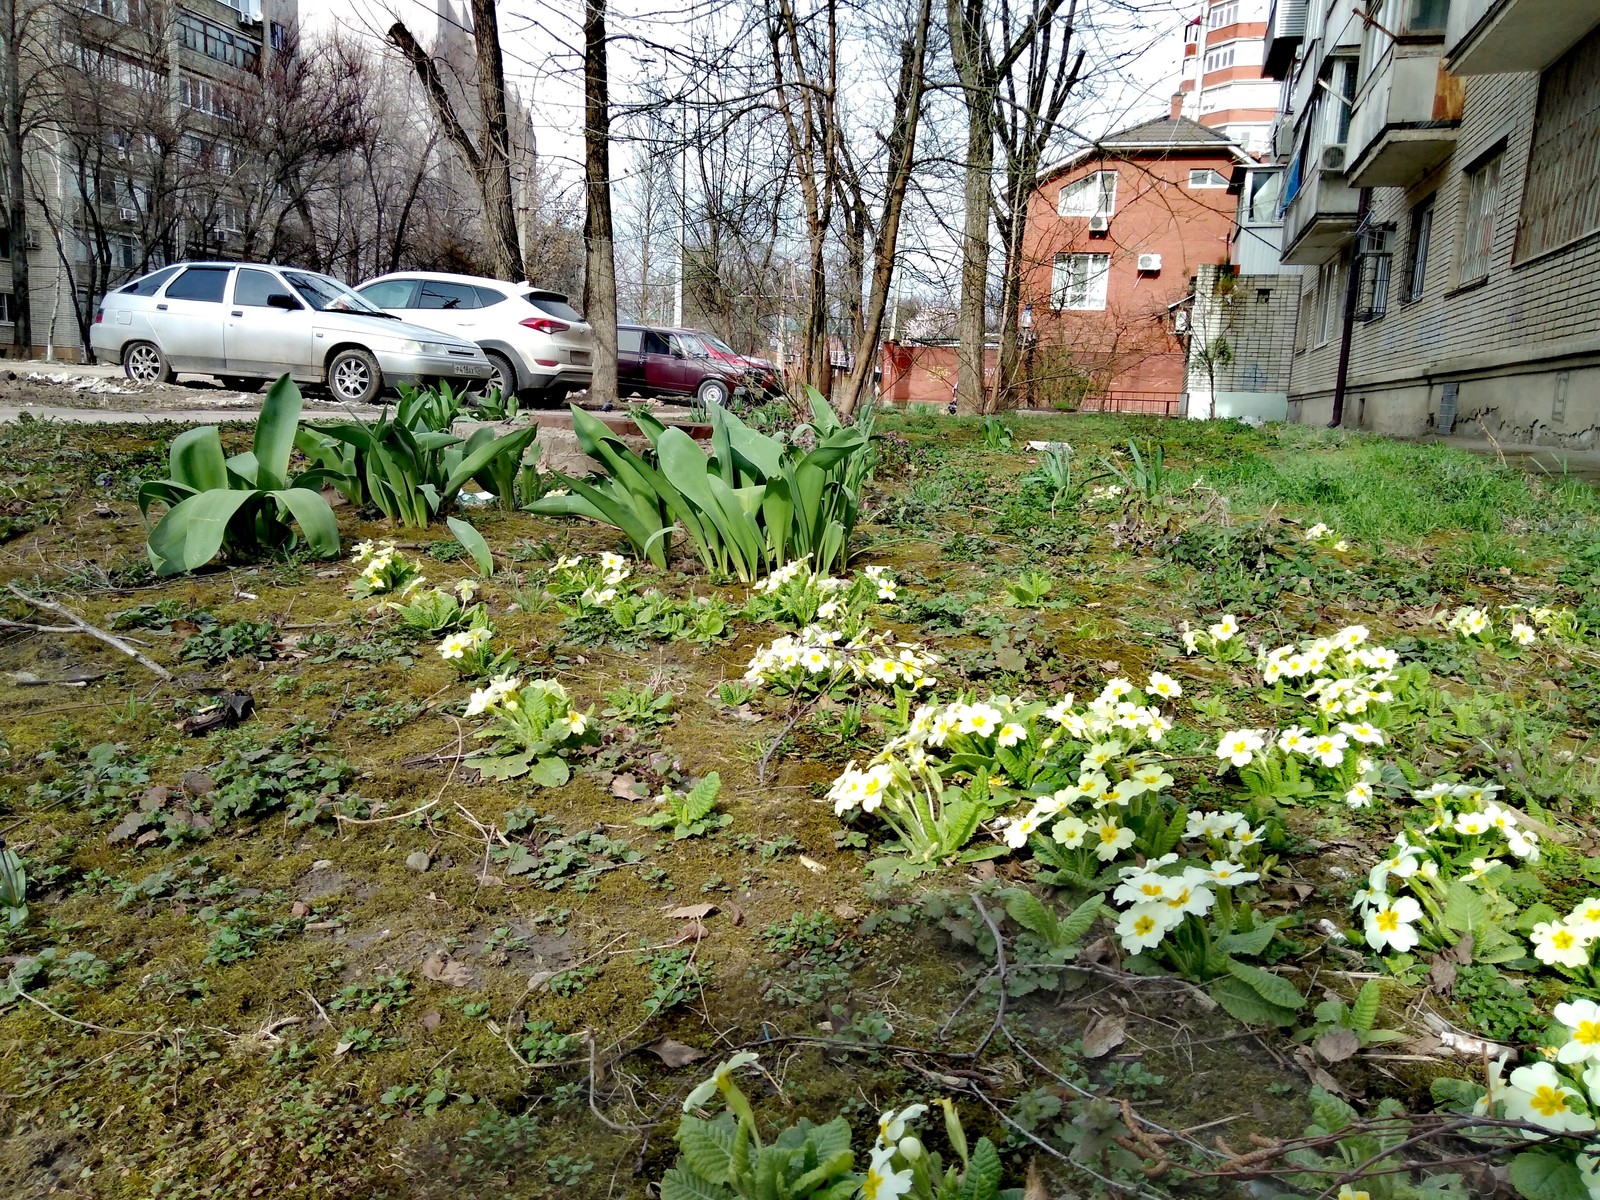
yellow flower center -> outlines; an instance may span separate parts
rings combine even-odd
[[[885,1177],[874,1169],[869,1169],[866,1179],[863,1185],[863,1196],[868,1200],[875,1200],[885,1181]]]
[[[1120,832],[1119,827],[1107,825],[1100,828],[1099,833],[1100,841],[1105,844],[1110,844],[1116,841]]]
[[[1567,1111],[1566,1099],[1562,1089],[1542,1084],[1531,1096],[1531,1106],[1544,1117],[1550,1118]]]
[[[1141,892],[1147,896],[1154,898],[1158,898],[1164,894],[1164,889],[1163,885],[1156,883],[1143,883],[1140,888]]]
[[[1573,1040],[1581,1044],[1591,1046],[1600,1044],[1600,1021],[1585,1020],[1579,1022],[1573,1034]]]
[[[1559,950],[1565,950],[1571,948],[1576,940],[1570,931],[1563,929],[1555,932],[1551,938],[1551,944]]]
[[[1148,915],[1142,915],[1136,919],[1133,927],[1135,934],[1139,936],[1144,936],[1153,930],[1156,924],[1153,918]]]
[[[1400,921],[1397,913],[1392,910],[1384,910],[1377,913],[1376,922],[1379,929],[1385,932],[1395,932],[1399,927]]]

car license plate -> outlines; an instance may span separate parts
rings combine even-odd
[[[475,373],[471,364],[459,364],[453,364],[454,373],[458,375],[471,375]]]
[[[570,352],[570,361],[575,365],[589,365],[591,360],[590,352],[576,351]]]

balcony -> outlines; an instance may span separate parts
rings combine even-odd
[[[1600,24],[1600,9],[1590,0],[1454,0],[1449,14],[1445,44],[1448,68],[1457,75],[1468,75],[1542,71]]]
[[[1355,187],[1410,187],[1447,158],[1454,148],[1464,100],[1464,85],[1445,69],[1437,37],[1416,42],[1404,41],[1392,45],[1355,100],[1348,143],[1349,161],[1348,181]]]
[[[1273,0],[1268,18],[1263,73],[1275,79],[1286,78],[1293,64],[1295,55],[1304,37],[1307,23],[1308,0]]]
[[[1324,264],[1352,240],[1358,223],[1359,190],[1348,185],[1340,171],[1320,169],[1314,164],[1306,173],[1304,180],[1290,202],[1284,214],[1282,261],[1288,264],[1306,266]]]

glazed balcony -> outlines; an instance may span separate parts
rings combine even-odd
[[[1294,265],[1319,265],[1327,261],[1352,240],[1358,223],[1359,190],[1347,184],[1341,172],[1313,164],[1284,213],[1282,262]]]

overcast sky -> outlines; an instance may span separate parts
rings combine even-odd
[[[542,154],[566,157],[576,169],[581,151],[581,98],[572,49],[579,32],[574,24],[548,32],[538,29],[531,14],[538,12],[543,20],[569,7],[574,14],[582,10],[577,0],[565,5],[535,4],[530,0],[512,0],[499,4],[502,42],[509,84],[531,101]],[[1123,56],[1120,78],[1095,104],[1074,116],[1071,133],[1078,141],[1095,138],[1114,128],[1164,114],[1179,73],[1184,13],[1194,6],[1178,0],[1124,0],[1111,6],[1122,17],[1131,9],[1150,32],[1134,34],[1121,29],[1106,35],[1106,45],[1088,47],[1092,62],[1097,52]],[[437,0],[301,0],[301,19],[309,32],[338,30],[382,44],[384,32],[399,14],[426,45],[437,25]],[[648,28],[648,37],[669,45],[676,41],[674,14],[654,0],[612,0],[612,10],[644,12],[620,25],[634,31]],[[657,68],[638,64],[649,52],[614,43],[611,75],[613,103],[624,104],[632,98],[630,82]]]

